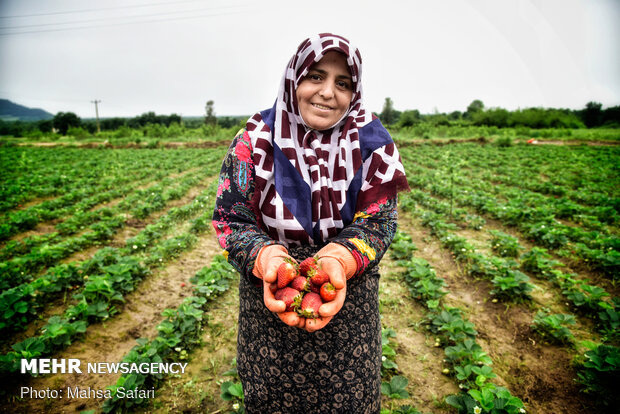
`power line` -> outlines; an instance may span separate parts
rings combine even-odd
[[[16,18],[35,17],[68,14],[84,13],[102,11],[115,10],[135,8],[139,8],[156,6],[163,5],[171,5],[183,3],[191,3],[204,0],[181,0],[177,1],[165,2],[158,3],[154,3],[138,5],[124,6],[102,8],[65,11],[44,13],[30,14],[21,15],[5,16],[0,16],[0,19]]]
[[[114,23],[98,25],[77,27],[73,27],[50,29],[15,32],[11,33],[0,33],[0,36],[8,36],[24,34],[42,33],[64,31],[69,31],[86,29],[90,29],[121,26],[136,24],[148,23],[167,22],[194,19],[206,17],[213,17],[226,15],[239,14],[252,10],[251,9],[241,11],[207,14],[163,19],[141,20],[126,22]]]
[[[0,27],[0,30],[11,30],[29,28],[37,28],[51,26],[73,24],[81,24],[113,20],[118,18],[122,19],[133,18],[141,18],[148,17],[167,16],[177,14],[206,11],[207,10],[221,10],[239,7],[241,6],[226,6],[222,7],[213,7],[194,9],[165,12],[146,14],[139,14],[127,16],[118,16],[103,18],[83,20],[77,20],[64,22],[46,23],[28,25],[16,26]]]

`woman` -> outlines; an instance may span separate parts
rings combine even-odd
[[[362,105],[361,55],[343,36],[320,34],[301,43],[285,71],[275,106],[253,116],[235,138],[223,163],[213,221],[220,244],[228,254],[228,260],[240,273],[240,303],[237,364],[244,390],[246,409],[249,413],[303,412],[308,413],[379,413],[380,407],[381,330],[378,308],[378,263],[389,246],[396,230],[396,193],[408,187],[398,152],[385,127]],[[299,262],[317,254],[320,263],[338,292],[335,300],[322,305],[317,319],[300,318],[295,312],[285,312],[285,302],[275,300],[271,287],[276,279],[276,268],[290,255]]]

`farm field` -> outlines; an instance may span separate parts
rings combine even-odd
[[[615,387],[620,377],[618,278],[620,274],[620,146],[514,144],[505,148],[488,142],[455,142],[445,145],[401,142],[399,146],[412,191],[399,197],[399,233],[381,265],[380,297],[384,339],[383,410],[387,413],[427,413],[488,412],[569,413],[614,412],[619,400]],[[225,262],[210,223],[218,183],[217,178],[226,145],[208,148],[97,148],[0,146],[0,325],[1,337],[0,374],[5,385],[0,392],[2,412],[190,412],[203,413],[242,412],[242,397],[234,371],[238,276]],[[19,373],[21,358],[74,358],[86,362],[187,363],[182,374],[167,375],[67,373],[33,375]],[[65,390],[78,387],[102,391],[88,398],[19,397],[22,387],[34,390]],[[116,389],[154,390],[145,400],[117,397]]]

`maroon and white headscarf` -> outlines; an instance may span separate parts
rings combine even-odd
[[[352,222],[355,213],[384,197],[392,197],[400,190],[408,188],[404,169],[397,150],[389,134],[377,118],[363,108],[361,78],[361,54],[346,38],[331,34],[321,34],[302,42],[287,66],[274,107],[256,114],[248,120],[246,127],[251,141],[256,178],[253,204],[263,226],[273,239],[288,244],[322,244]],[[319,131],[309,128],[303,121],[297,104],[296,89],[313,65],[321,60],[327,51],[338,51],[346,56],[354,87],[349,109],[338,123],[327,130]]]

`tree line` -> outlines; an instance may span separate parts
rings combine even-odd
[[[599,127],[612,128],[620,128],[620,105],[603,109],[602,104],[597,102],[588,102],[583,109],[576,110],[535,107],[511,111],[498,107],[486,108],[481,100],[473,100],[464,112],[456,111],[445,113],[422,114],[417,110],[410,110],[400,111],[395,109],[392,99],[388,97],[385,100],[382,112],[376,114],[384,124],[397,129],[412,127],[422,123],[428,123],[436,126],[443,125],[447,126],[456,125],[493,126],[500,128],[519,127],[525,127],[537,129],[548,128],[595,128]]]
[[[376,114],[384,124],[393,129],[404,129],[417,126],[421,124],[433,126],[489,126],[501,128],[524,127],[536,129],[557,128],[620,128],[620,105],[603,109],[602,104],[597,102],[588,102],[583,109],[576,110],[535,107],[511,111],[498,107],[486,108],[481,100],[473,100],[464,111],[455,111],[448,113],[421,114],[419,110],[395,110],[393,100],[387,96],[381,113]],[[186,129],[206,128],[209,132],[215,128],[231,128],[237,126],[241,127],[248,116],[216,116],[212,99],[206,104],[204,117],[184,118],[176,114],[158,115],[154,112],[147,112],[135,117],[128,118],[118,117],[100,119],[100,131],[116,131],[122,128],[145,131],[148,126],[168,127],[179,124]],[[97,131],[97,122],[91,119],[83,120],[72,112],[59,112],[52,119],[36,121],[0,121],[0,136],[32,137],[50,134],[81,136],[94,135]]]
[[[211,110],[204,118],[198,117],[183,119],[179,114],[159,115],[154,112],[148,112],[132,118],[115,117],[100,119],[100,131],[115,131],[122,128],[140,129],[150,125],[158,125],[164,127],[169,127],[176,124],[188,129],[197,129],[206,125],[212,127],[230,128],[242,122],[247,121],[248,116],[225,116],[215,117],[211,103]],[[18,137],[54,133],[65,136],[71,131],[74,135],[79,133],[93,135],[97,132],[97,122],[91,119],[83,120],[73,112],[58,112],[52,119],[36,121],[6,121],[0,120],[0,135]]]

